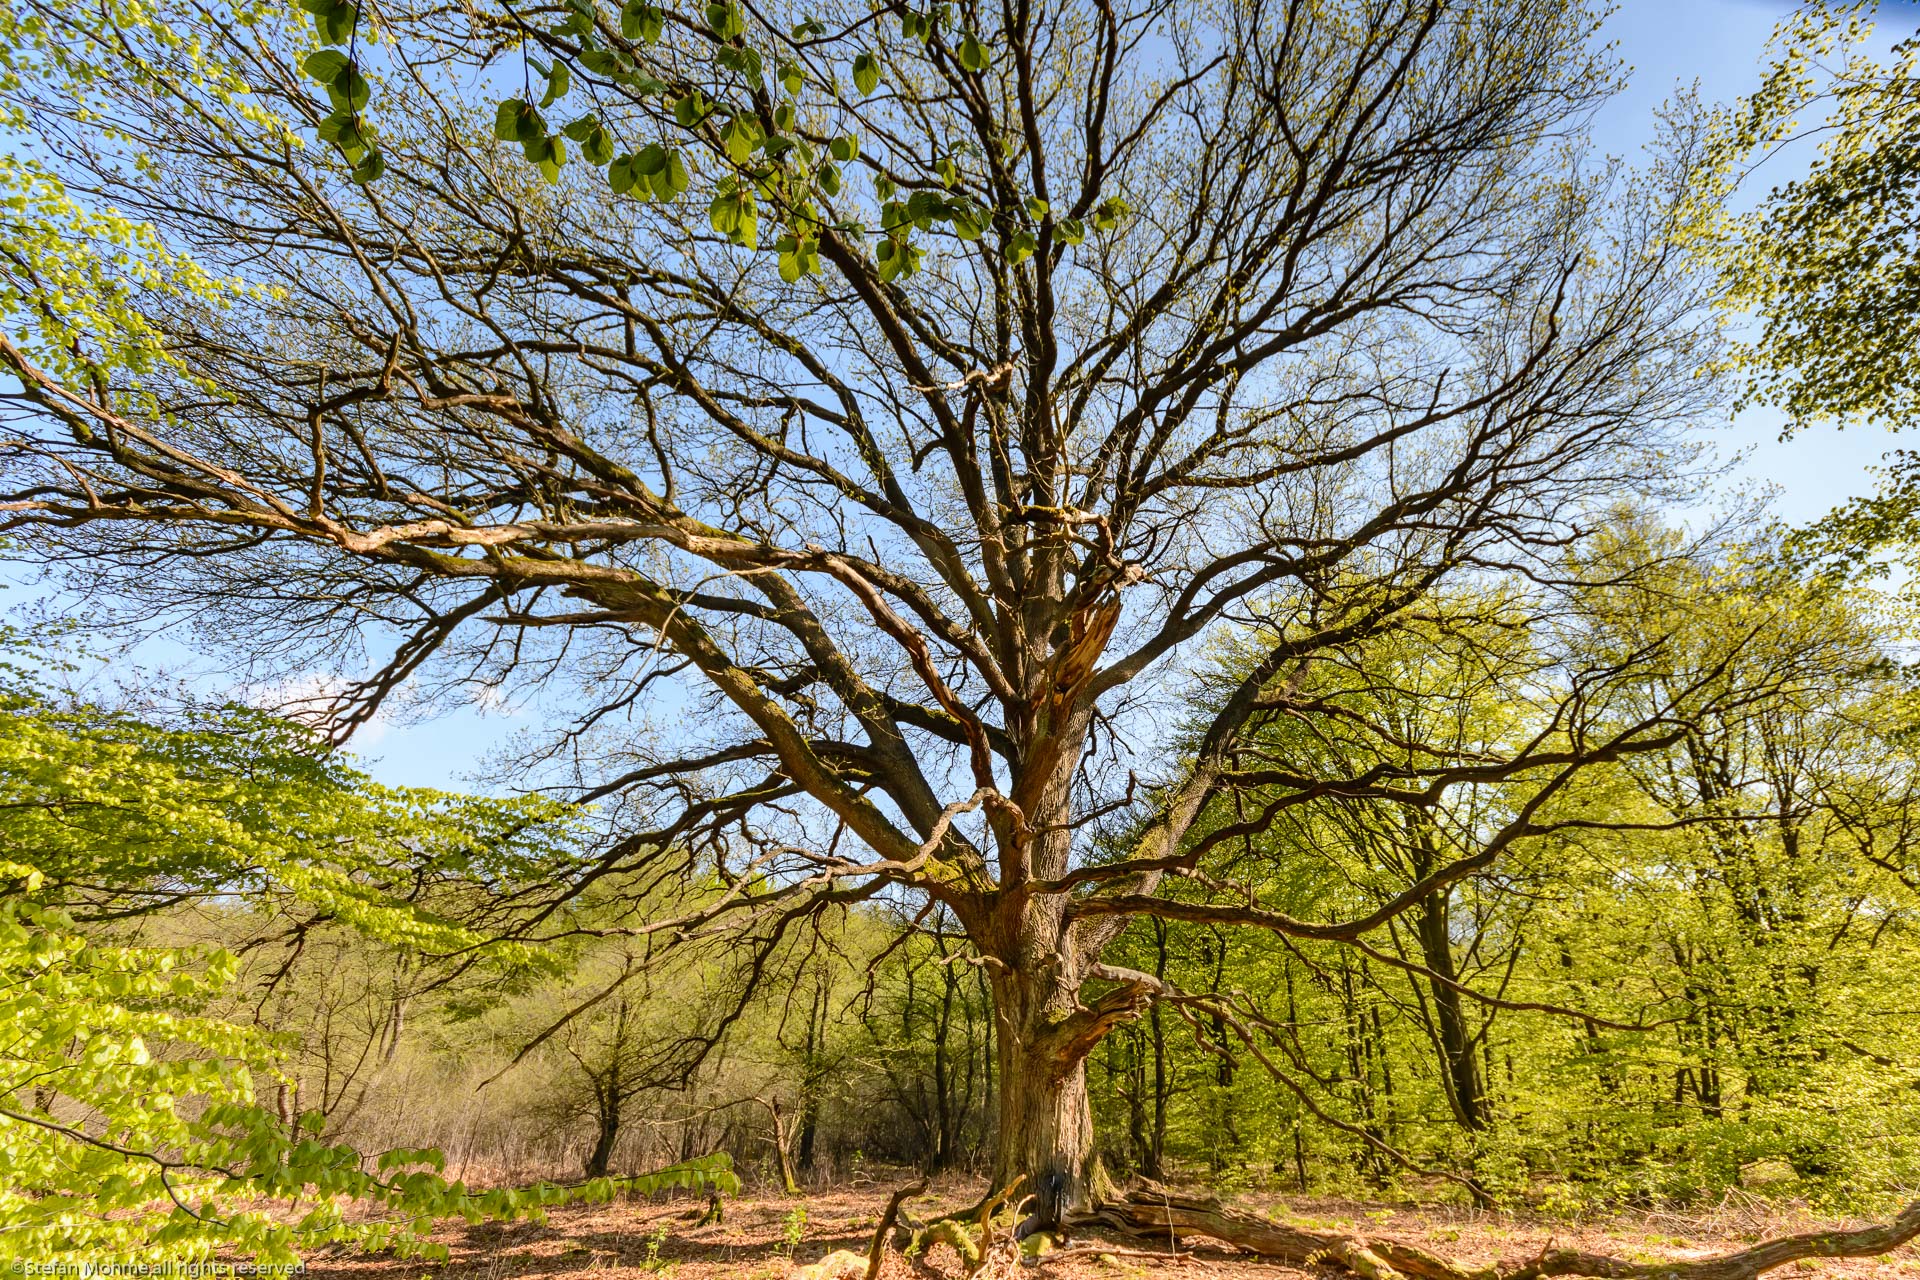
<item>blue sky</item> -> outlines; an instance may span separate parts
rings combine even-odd
[[[1697,82],[1705,98],[1724,101],[1747,91],[1757,80],[1759,61],[1770,32],[1792,6],[1758,0],[1624,0],[1608,20],[1604,33],[1633,72],[1628,88],[1604,108],[1595,125],[1601,148],[1632,159],[1651,135],[1655,110],[1680,87]],[[1734,464],[1728,486],[1766,486],[1774,489],[1774,510],[1791,522],[1808,520],[1872,486],[1869,470],[1893,443],[1883,431],[1820,429],[1788,442],[1778,441],[1779,420],[1769,413],[1751,413],[1713,433],[1714,446]],[[510,712],[469,706],[422,723],[377,724],[356,743],[356,751],[375,776],[395,784],[462,786],[489,753],[530,722]],[[163,634],[142,642],[125,659],[209,686],[219,683],[219,660],[197,655]],[[1920,7],[1896,3],[1883,6],[1881,35],[1906,34],[1920,18]],[[21,584],[0,595],[0,607],[40,597],[41,592]]]

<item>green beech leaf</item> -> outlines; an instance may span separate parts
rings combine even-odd
[[[544,137],[547,131],[546,123],[535,107],[521,99],[510,99],[501,103],[496,111],[495,136],[503,141],[512,141],[526,144]]]
[[[720,40],[729,41],[740,37],[745,31],[744,13],[737,4],[718,2],[708,4],[704,10],[708,24]]]
[[[671,199],[685,193],[690,187],[690,179],[679,150],[669,151],[665,169],[653,179],[654,189],[661,199]]]
[[[367,106],[371,95],[370,86],[353,65],[347,64],[327,87],[330,100],[336,111],[357,111]]]
[[[585,49],[579,55],[580,63],[589,71],[611,78],[617,78],[630,70],[633,64],[626,54],[618,50],[602,49]]]
[[[608,168],[608,181],[610,189],[617,195],[624,195],[634,190],[636,181],[633,165],[634,157],[630,155],[622,155],[611,162]]]
[[[709,209],[710,223],[714,230],[727,237],[734,243],[751,249],[757,247],[757,212],[754,197],[750,189],[729,183],[712,201]]]
[[[672,108],[676,119],[683,127],[694,128],[708,117],[712,111],[712,106],[699,91],[695,91],[675,101]]]
[[[494,136],[501,141],[517,141],[519,113],[526,104],[519,99],[510,99],[500,102],[496,109],[494,128]]]
[[[874,55],[863,53],[854,58],[852,70],[855,86],[859,93],[864,96],[872,94],[880,84],[881,74],[879,61]]]
[[[903,238],[911,229],[913,220],[905,204],[901,202],[889,200],[882,204],[880,212],[881,233],[891,239]]]
[[[352,37],[355,20],[355,11],[351,3],[336,3],[314,14],[317,34],[323,42],[331,44],[345,44]]]
[[[968,201],[958,201],[948,207],[947,213],[950,224],[956,236],[963,241],[978,240],[984,232],[986,225],[984,210]]]
[[[590,0],[567,0],[568,12],[561,22],[553,28],[554,34],[578,36],[583,40],[591,38],[596,28],[597,14]]]
[[[721,129],[721,137],[730,159],[737,165],[744,165],[762,139],[757,123],[745,116],[736,116]]]
[[[546,92],[538,106],[543,108],[549,106],[570,91],[570,73],[565,63],[556,61],[548,74],[548,82]]]
[[[663,28],[663,15],[658,7],[643,0],[627,0],[621,14],[621,32],[627,40],[635,40],[648,44],[656,43],[660,39]]]
[[[778,271],[784,281],[792,284],[804,276],[817,274],[819,269],[816,239],[789,232],[779,237],[775,246],[778,256]]]
[[[922,251],[905,239],[886,238],[879,242],[875,250],[875,260],[878,273],[883,281],[890,282],[903,276],[908,276],[917,271]]]
[[[626,85],[642,96],[663,96],[669,87],[662,81],[644,72],[629,71],[618,77],[619,82]]]
[[[582,144],[582,153],[587,162],[597,167],[611,162],[614,153],[612,140],[603,127],[597,124]]]
[[[524,155],[528,161],[537,165],[549,182],[557,182],[559,170],[566,161],[566,142],[562,136],[544,134],[522,143]]]
[[[334,144],[350,162],[358,163],[368,150],[362,122],[350,112],[337,111],[321,121],[316,130],[317,135],[321,141]]]
[[[722,67],[736,72],[749,81],[758,84],[763,78],[763,63],[758,51],[744,47],[725,46],[715,52],[715,62]]]
[[[917,227],[923,230],[930,229],[933,219],[944,211],[944,202],[938,194],[930,190],[919,190],[912,193],[906,203],[907,215]]]
[[[323,49],[308,55],[301,65],[308,76],[323,84],[330,84],[350,64],[346,54],[334,49]]]
[[[632,170],[635,178],[634,192],[637,196],[665,201],[684,193],[689,186],[689,179],[678,151],[669,149],[657,144],[649,144],[632,158]]]

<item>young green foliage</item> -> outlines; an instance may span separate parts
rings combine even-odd
[[[1871,51],[1872,6],[1809,4],[1781,23],[1772,43],[1773,61],[1759,89],[1718,117],[1699,167],[1691,242],[1720,273],[1722,308],[1751,330],[1733,349],[1731,363],[1747,381],[1747,401],[1780,409],[1789,433],[1819,421],[1905,429],[1920,411],[1920,255],[1912,232],[1920,215],[1920,35],[1903,34],[1883,57]],[[1875,570],[1890,548],[1909,556],[1920,543],[1920,465],[1909,451],[1894,455],[1879,493],[1845,504],[1799,540],[1797,553],[1845,573]],[[1745,212],[1731,212],[1742,190],[1805,162],[1805,173],[1775,183]]]
[[[586,164],[605,170],[614,193],[671,202],[701,184],[715,230],[736,246],[757,251],[761,216],[775,223],[779,275],[790,282],[821,273],[819,253],[792,247],[818,244],[824,232],[859,237],[860,222],[828,206],[846,191],[841,168],[857,159],[861,99],[875,98],[890,75],[909,85],[951,74],[977,78],[991,68],[992,37],[955,29],[949,5],[901,11],[901,41],[870,48],[858,30],[836,36],[807,19],[788,32],[763,27],[738,4],[712,3],[683,10],[631,0],[616,12],[603,12],[593,0],[570,0],[557,22],[543,29],[504,9],[495,20],[515,29],[519,73],[544,83],[538,97],[508,97],[498,104],[493,136],[516,144],[548,183],[558,183],[572,140]],[[357,8],[340,0],[301,0],[325,46],[303,63],[307,74],[324,86],[335,111],[318,126],[318,137],[340,149],[360,183],[374,180],[386,167],[365,114],[372,93],[353,53],[362,32]],[[1037,230],[1008,224],[1019,217],[1021,198],[1008,198],[1003,177],[988,201],[975,192],[928,204],[909,220],[882,218],[867,246],[877,278],[886,283],[919,271],[925,252],[913,236],[943,230],[964,242],[978,241],[996,224],[1007,229],[1002,251],[1009,267],[1024,263],[1038,247]],[[1116,227],[1129,208],[1124,198],[1107,194],[1092,208],[1062,218],[1054,242],[1069,249]],[[598,108],[609,94],[620,119],[594,112],[556,134],[541,113],[575,93],[576,73]],[[978,186],[951,155],[941,155],[924,174],[950,189]],[[817,122],[838,115],[852,127],[830,137],[831,162],[819,153],[829,138]],[[844,97],[830,58],[841,50],[854,99]],[[871,176],[878,201],[889,201],[890,174],[876,165]],[[634,151],[621,146],[631,130],[663,132]],[[687,162],[688,148],[719,165]],[[411,33],[399,22],[388,35],[404,41]]]
[[[256,713],[228,708],[164,725],[49,697],[14,665],[0,694],[0,1040],[10,1047],[0,1067],[0,1230],[10,1256],[46,1261],[201,1261],[223,1252],[283,1263],[329,1243],[444,1257],[428,1237],[436,1218],[523,1217],[578,1196],[603,1197],[624,1186],[733,1188],[725,1156],[690,1162],[640,1180],[478,1191],[444,1178],[437,1150],[366,1153],[325,1139],[318,1111],[286,1121],[259,1102],[290,1047],[275,1035],[210,1013],[238,974],[232,952],[152,941],[129,924],[182,903],[268,906],[279,913],[336,921],[378,946],[426,956],[482,950],[492,965],[523,968],[541,962],[540,950],[491,940],[454,919],[462,903],[553,872],[574,857],[561,814],[546,803],[479,799],[383,788],[315,748],[301,730]],[[398,898],[388,886],[409,881],[437,891]]]

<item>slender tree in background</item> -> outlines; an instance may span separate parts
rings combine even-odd
[[[1101,958],[1128,921],[1155,916],[1358,942],[1553,827],[1543,815],[1583,768],[1675,743],[1706,702],[1752,691],[1677,674],[1660,641],[1602,654],[1557,621],[1583,570],[1571,550],[1625,496],[1661,497],[1684,469],[1683,427],[1715,409],[1711,329],[1670,233],[1687,191],[1690,140],[1639,175],[1590,154],[1583,127],[1617,80],[1581,3],[1423,0],[757,8],[307,5],[327,49],[278,10],[169,0],[134,15],[5,0],[0,25],[15,51],[0,92],[28,140],[3,172],[17,193],[9,264],[4,529],[81,589],[196,625],[214,646],[351,676],[328,710],[345,735],[399,694],[444,703],[473,681],[572,699],[542,775],[607,804],[619,830],[590,872],[517,899],[524,936],[564,931],[562,908],[587,882],[630,886],[635,903],[682,884],[687,905],[607,926],[641,939],[734,945],[748,986],[782,934],[834,906],[892,898],[946,912],[984,965],[995,1005],[996,1185],[1024,1176],[1046,1219],[1099,1196],[1084,1064],[1104,1035],[1175,992]],[[1318,658],[1422,622],[1436,588],[1456,578],[1503,583],[1501,627],[1529,632],[1536,657],[1499,677],[1526,730],[1467,750],[1442,724],[1430,742],[1362,714],[1346,731],[1382,748],[1369,760],[1269,751],[1247,733],[1255,721],[1355,713],[1316,702],[1305,673]],[[1506,797],[1372,909],[1347,917],[1298,919],[1263,904],[1235,841],[1293,808],[1338,797],[1399,806],[1416,830],[1459,788],[1500,785]],[[1226,679],[1206,647],[1230,631],[1238,655]],[[1179,710],[1193,672],[1206,683],[1200,718]],[[1244,817],[1196,824],[1245,791]],[[1620,691],[1668,691],[1623,716]]]

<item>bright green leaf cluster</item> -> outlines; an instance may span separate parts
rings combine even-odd
[[[259,1103],[258,1090],[279,1078],[285,1045],[259,1028],[211,1013],[239,971],[234,955],[213,948],[167,945],[110,923],[140,916],[157,888],[333,920],[374,944],[426,956],[478,948],[509,969],[541,964],[541,951],[490,941],[454,920],[459,897],[562,874],[576,859],[558,810],[542,802],[494,801],[382,788],[316,749],[303,731],[254,712],[226,708],[168,727],[49,697],[21,674],[30,664],[0,664],[0,1042],[10,1047],[0,1062],[0,1234],[10,1255],[50,1261],[186,1261],[232,1252],[287,1263],[309,1248],[340,1244],[440,1257],[427,1235],[437,1218],[525,1216],[578,1196],[606,1198],[622,1187],[732,1190],[737,1184],[724,1156],[708,1157],[629,1181],[480,1192],[444,1179],[438,1151],[389,1151],[373,1159],[324,1138],[325,1119],[316,1111],[287,1120]],[[403,902],[381,886],[409,882],[441,888]],[[297,1200],[305,1213],[291,1219],[270,1203]],[[21,648],[0,632],[0,650]]]
[[[9,251],[0,257],[0,324],[32,360],[60,376],[82,382],[110,373],[139,376],[171,361],[136,300],[144,296],[218,307],[251,291],[243,283],[213,277],[187,258],[165,247],[147,224],[82,204],[59,179],[30,161],[0,155],[0,239]]]

